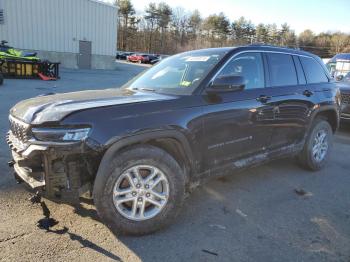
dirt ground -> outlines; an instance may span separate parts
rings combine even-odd
[[[115,236],[99,221],[93,206],[87,202],[75,207],[46,201],[52,215],[59,223],[48,232],[37,227],[37,221],[43,217],[42,210],[39,204],[32,204],[28,199],[33,195],[25,186],[16,184],[9,169],[6,164],[9,158],[8,149],[4,141],[0,141],[0,261],[169,261],[336,261],[350,262],[350,124],[342,126],[336,136],[334,148],[330,163],[324,170],[317,172],[308,172],[297,166],[292,159],[281,160],[220,179],[213,180],[199,188],[189,197],[175,224],[168,228],[152,235],[140,237]],[[5,86],[0,88],[0,131],[3,138],[7,128],[6,116],[10,106],[19,100],[52,90],[66,91],[84,89],[84,82],[88,88],[112,87],[123,83],[143,69],[132,65],[121,65],[120,71],[62,71],[62,79],[56,83],[44,83],[36,81],[7,80]]]

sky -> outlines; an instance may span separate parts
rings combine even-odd
[[[242,16],[250,20],[255,24],[262,23],[275,23],[279,25],[285,22],[289,24],[292,29],[299,33],[306,29],[310,29],[317,33],[331,31],[340,31],[350,33],[350,0],[131,0],[137,12],[142,12],[149,2],[165,2],[172,7],[182,7],[187,11],[191,11],[198,9],[204,17],[214,13],[222,12],[232,21]],[[112,0],[102,0],[106,2],[115,2]]]

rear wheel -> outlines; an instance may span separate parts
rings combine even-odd
[[[98,213],[107,226],[116,234],[128,234],[141,235],[150,233],[168,225],[172,222],[178,213],[183,202],[185,193],[185,178],[182,170],[174,158],[164,151],[152,146],[145,145],[135,147],[125,150],[117,155],[109,165],[108,172],[102,173],[97,175],[94,188],[94,200],[96,207]]]
[[[330,153],[333,143],[333,132],[329,122],[321,118],[317,118],[314,122],[308,136],[302,152],[299,154],[298,159],[301,165],[306,168],[310,170],[314,170],[314,171],[322,169],[328,161]]]

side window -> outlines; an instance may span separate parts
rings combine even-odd
[[[298,81],[295,66],[291,55],[274,53],[267,54],[267,55],[269,67],[270,77],[271,86],[282,86],[297,85]]]
[[[322,83],[329,82],[328,78],[325,73],[322,67],[315,59],[306,57],[300,57],[300,60],[304,70],[306,77],[308,83]]]
[[[244,53],[237,56],[232,59],[221,71],[218,76],[233,75],[243,76],[245,80],[246,84],[245,89],[264,88],[265,84],[264,75],[264,70],[262,57],[260,53],[251,52],[253,53]]]

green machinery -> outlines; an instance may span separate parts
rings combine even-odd
[[[0,46],[0,86],[2,83],[4,78],[40,78],[44,80],[55,80],[59,78],[59,63],[53,63],[48,61],[44,61],[39,58],[36,53],[27,53],[16,49],[12,47],[7,45],[7,41],[1,41]]]

